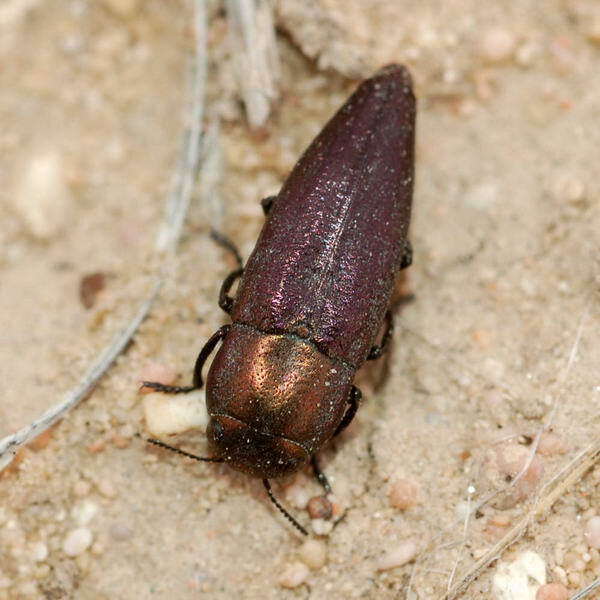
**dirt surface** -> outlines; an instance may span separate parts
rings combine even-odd
[[[219,466],[191,464],[174,455],[148,448],[132,435],[145,427],[137,386],[145,367],[154,361],[176,369],[187,384],[199,347],[225,320],[216,303],[220,283],[233,264],[207,237],[216,218],[201,195],[192,206],[178,256],[160,299],[130,347],[85,403],[30,447],[0,477],[0,598],[312,598],[439,598],[546,494],[544,486],[600,434],[599,186],[600,10],[593,0],[512,2],[282,1],[275,7],[281,68],[280,98],[263,129],[250,132],[236,94],[225,19],[217,3],[209,3],[209,69],[206,123],[220,119],[221,179],[215,193],[222,211],[217,223],[248,255],[263,222],[259,199],[276,192],[302,150],[362,77],[393,60],[410,65],[418,95],[417,176],[411,234],[415,255],[407,284],[416,298],[398,314],[392,350],[380,363],[364,369],[357,380],[367,400],[351,428],[323,453],[322,462],[345,515],[321,541],[327,564],[308,571],[302,565],[315,555],[266,499],[261,484]],[[155,266],[154,243],[177,159],[187,100],[186,71],[193,49],[192,11],[188,3],[153,0],[6,0],[0,7],[0,320],[0,438],[20,428],[63,397],[148,293]],[[528,549],[543,559],[546,579],[575,592],[599,575],[600,555],[588,522],[600,513],[600,470],[598,466],[585,473],[498,558],[509,563]],[[308,472],[274,489],[301,521],[308,524],[309,515],[293,504],[321,492]],[[460,597],[500,599],[495,562]],[[104,287],[81,302],[81,279],[98,272]],[[192,432],[173,441],[202,455],[203,432]],[[487,502],[465,522],[470,507],[487,498]]]

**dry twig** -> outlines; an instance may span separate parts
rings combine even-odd
[[[169,251],[174,252],[181,233],[182,226],[190,202],[200,151],[200,129],[204,103],[204,86],[206,70],[206,33],[204,0],[194,0],[196,42],[194,66],[192,101],[189,113],[189,128],[184,133],[182,145],[182,157],[176,173],[173,190],[167,199],[167,208],[164,226],[158,236],[156,245],[159,252]],[[92,364],[76,386],[64,395],[64,399],[52,407],[31,423],[15,433],[0,440],[0,471],[10,464],[20,447],[34,439],[63,417],[91,392],[97,383],[127,346],[137,330],[150,311],[166,278],[166,255],[159,269],[149,294],[141,303],[135,314],[126,325],[100,354]]]

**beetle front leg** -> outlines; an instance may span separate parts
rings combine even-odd
[[[202,388],[203,382],[201,372],[204,364],[209,355],[211,354],[218,342],[223,340],[231,328],[231,325],[224,325],[209,338],[200,352],[195,364],[193,382],[192,386],[176,386],[168,385],[157,382],[143,381],[140,388],[148,388],[160,392],[170,394],[187,393]]]
[[[353,420],[359,407],[362,396],[360,389],[353,385],[348,398],[348,407],[341,421],[332,437],[339,435]]]

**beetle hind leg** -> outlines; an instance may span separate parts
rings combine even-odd
[[[380,357],[384,353],[387,348],[389,342],[393,333],[394,328],[393,317],[392,313],[388,310],[385,316],[386,324],[386,328],[380,343],[381,344],[372,346],[367,356],[367,360],[374,360]]]
[[[355,416],[359,407],[362,396],[360,389],[353,385],[348,398],[348,407],[341,421],[332,437],[339,435],[351,423]]]

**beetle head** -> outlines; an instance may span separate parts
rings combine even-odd
[[[279,477],[296,471],[309,459],[309,455],[302,445],[280,436],[263,433],[251,427],[242,421],[226,415],[212,415],[207,430],[207,436],[212,452],[223,459],[228,464],[235,469],[249,474],[256,477],[267,478]]]

